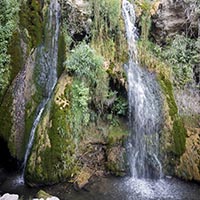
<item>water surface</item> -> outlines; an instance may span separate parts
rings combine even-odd
[[[25,185],[20,184],[17,180],[16,175],[11,175],[0,187],[1,194],[7,192],[16,193],[24,197],[25,200],[35,196],[38,191],[42,189],[51,194],[58,197],[62,200],[200,200],[200,184],[192,182],[187,182],[174,178],[167,178],[159,180],[149,180],[132,178],[128,177],[122,178],[113,177],[101,178],[94,178],[84,189],[77,191],[73,188],[73,185],[66,182],[58,184],[52,186],[48,186],[39,188],[31,188]]]

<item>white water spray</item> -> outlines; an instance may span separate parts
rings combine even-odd
[[[158,134],[161,126],[162,118],[162,109],[161,96],[157,82],[156,82],[154,74],[150,73],[144,69],[139,66],[137,60],[136,34],[135,19],[135,15],[134,6],[127,0],[123,0],[122,5],[123,15],[125,23],[126,33],[128,45],[129,53],[129,61],[127,65],[128,86],[129,114],[130,129],[131,133],[130,140],[128,145],[129,151],[131,172],[134,177],[151,178],[149,177],[155,176],[160,177],[162,173],[162,167],[160,162],[158,158],[159,136]]]

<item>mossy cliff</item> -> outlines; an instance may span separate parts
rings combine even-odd
[[[43,40],[42,36],[43,29],[41,11],[42,13],[42,3],[38,1],[32,0],[34,1],[22,1],[19,6],[19,11],[17,16],[18,20],[17,26],[9,42],[8,49],[8,53],[11,59],[10,64],[10,83],[6,92],[1,102],[0,110],[1,112],[0,117],[1,125],[0,129],[0,133],[5,139],[8,143],[9,149],[12,156],[22,161],[27,141],[29,136],[28,135],[33,122],[35,112],[40,98],[36,89],[36,86],[34,81],[35,77],[35,62],[37,58],[37,50],[33,49]],[[33,14],[30,18],[30,12],[34,12],[34,16],[36,13],[37,22],[32,22]],[[37,26],[41,27],[36,30]],[[38,34],[36,38],[36,33]],[[31,8],[29,4],[31,4]]]
[[[32,79],[31,77],[32,71],[30,66],[33,59],[34,61],[34,53],[30,51],[31,48],[29,44],[30,37],[29,34],[30,34],[25,27],[22,27],[22,19],[19,10],[17,17],[19,20],[17,26],[12,36],[8,46],[8,53],[11,59],[10,64],[10,87],[9,85],[6,93],[3,98],[0,108],[1,113],[0,116],[1,125],[0,132],[3,137],[8,141],[8,145],[12,156],[22,160],[24,147],[25,146],[21,145],[24,141],[25,129],[25,111],[26,101],[31,98],[25,97],[27,93],[30,93],[30,88],[34,87],[29,85],[32,83]],[[28,10],[23,13],[29,16]],[[28,85],[31,87],[27,90]]]
[[[93,45],[93,38],[87,38],[87,34],[91,33],[92,30],[98,32],[97,27],[93,26],[92,20],[88,25],[88,19],[92,19],[94,13],[84,11],[86,10],[96,2],[86,2],[80,5],[77,1],[73,3],[65,2],[61,6],[64,10],[61,11],[63,21],[61,27],[58,52],[58,73],[61,74],[56,87],[50,100],[42,116],[35,133],[35,139],[26,170],[26,180],[30,185],[39,184],[50,184],[71,178],[79,188],[83,184],[79,182],[80,178],[83,174],[88,174],[88,178],[95,174],[100,175],[106,174],[110,172],[117,175],[124,175],[126,171],[126,160],[124,142],[127,135],[127,127],[126,123],[127,109],[126,90],[125,77],[122,65],[125,59],[126,43],[124,37],[124,31],[122,23],[113,28],[113,32],[117,31],[116,35],[110,34],[105,35],[113,45],[107,47],[106,52],[98,48],[102,45],[97,46]],[[71,22],[72,19],[84,26],[79,28],[83,31],[80,33],[77,27]],[[121,51],[116,51],[115,48],[119,48],[118,43],[115,43],[116,37],[120,38]],[[116,20],[122,20],[120,10],[117,11]],[[77,43],[85,37],[88,41],[84,41],[79,44]],[[104,19],[103,7],[102,6],[101,15],[102,19]],[[77,18],[69,18],[69,16],[77,14]],[[121,54],[125,56],[119,58],[116,54]],[[79,34],[87,32],[81,38]],[[65,3],[70,5],[67,10]],[[120,1],[116,1],[117,5],[120,5]],[[61,72],[64,66],[66,71]],[[109,1],[105,1],[107,5]],[[74,27],[72,31],[71,25]]]
[[[196,89],[199,83],[195,77],[198,74],[193,73],[199,64],[199,60],[193,60],[199,53],[199,49],[194,45],[198,43],[198,30],[197,17],[198,8],[193,10],[188,10],[189,5],[191,6],[198,5],[198,1],[179,1],[178,8],[176,3],[166,0],[157,1],[139,0],[136,3],[137,19],[141,37],[138,43],[138,55],[141,65],[151,71],[157,73],[157,79],[160,84],[161,89],[163,93],[164,109],[164,119],[163,130],[160,135],[160,156],[163,165],[164,173],[178,176],[185,179],[195,180],[199,181],[199,151],[195,150],[199,148],[198,135],[199,124],[198,123],[199,109],[198,109],[200,97]],[[189,14],[193,13],[193,21],[189,18]],[[176,19],[178,15],[180,19]],[[190,154],[190,162],[188,160]],[[192,105],[188,102],[193,102]],[[193,147],[194,151],[191,150]],[[186,23],[186,18],[188,19]]]

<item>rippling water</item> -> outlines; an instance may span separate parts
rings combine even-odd
[[[200,184],[192,182],[187,182],[174,178],[167,178],[159,180],[149,180],[132,178],[128,177],[124,178],[111,177],[107,178],[94,178],[83,190],[77,191],[74,190],[72,185],[68,183],[63,183],[52,186],[48,186],[39,188],[31,188],[16,181],[17,177],[15,176],[10,176],[0,187],[1,194],[7,192],[20,194],[20,196],[24,196],[24,200],[29,199],[29,197],[35,197],[35,194],[41,189],[42,189],[51,194],[58,197],[62,200],[200,200]]]

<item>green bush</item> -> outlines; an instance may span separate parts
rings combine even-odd
[[[74,81],[72,85],[72,97],[71,101],[72,105],[72,111],[74,118],[72,121],[72,128],[77,129],[75,128],[80,129],[80,126],[83,125],[87,125],[89,121],[90,117],[88,105],[90,99],[89,92],[89,88],[85,86],[84,82],[76,81]]]
[[[9,67],[10,61],[10,55],[8,55],[8,45],[14,31],[16,30],[18,19],[19,4],[17,0],[1,0],[0,3],[0,97],[2,96],[5,90],[9,83],[10,75],[10,65]]]
[[[94,84],[96,81],[97,75],[99,71],[100,71],[103,64],[103,58],[95,53],[95,51],[86,44],[84,43],[79,44],[74,50],[73,49],[71,55],[69,58],[65,63],[66,69],[70,72],[76,74],[74,75],[78,77],[81,79],[87,79],[87,82],[88,80],[90,84]]]
[[[174,76],[174,85],[177,87],[183,87],[187,84],[193,81],[193,71],[194,65],[200,62],[200,58],[199,56],[200,50],[199,43],[199,39],[197,40],[188,38],[183,35],[177,35],[172,42],[172,43],[163,49],[161,56],[162,58],[171,64]]]

